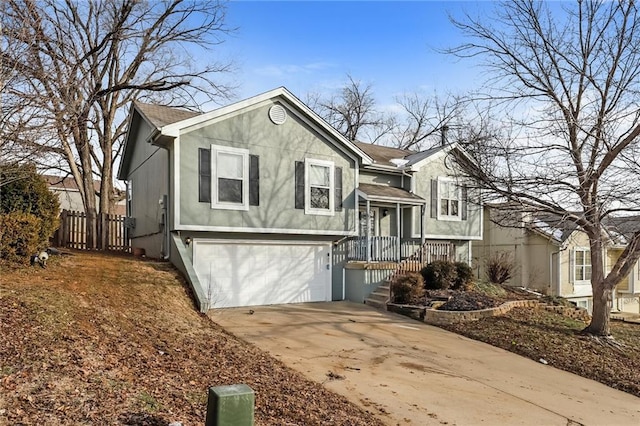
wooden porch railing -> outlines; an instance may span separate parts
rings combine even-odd
[[[422,253],[422,259],[427,263],[437,260],[449,260],[454,253],[450,242],[440,242],[426,241],[423,246],[419,239],[400,239],[400,258],[398,258],[398,237],[394,236],[376,236],[369,239],[371,260],[375,262],[399,262],[410,258],[415,259],[416,254]],[[352,237],[345,240],[346,248],[346,260],[351,261],[367,261],[367,237]]]
[[[455,246],[450,242],[437,242],[425,241],[419,250],[415,251],[412,255],[401,261],[397,268],[388,278],[390,284],[398,276],[411,272],[416,273],[421,271],[424,267],[430,263],[438,260],[443,261],[455,261]],[[392,286],[389,285],[389,294],[387,302],[392,299]]]

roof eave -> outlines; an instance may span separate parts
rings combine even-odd
[[[357,196],[365,200],[372,201],[382,202],[396,204],[398,203],[403,204],[419,205],[423,205],[427,203],[427,201],[421,198],[409,198],[389,197],[373,195],[368,194],[360,189],[357,189]]]

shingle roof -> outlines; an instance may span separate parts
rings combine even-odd
[[[144,116],[147,120],[157,128],[194,117],[199,115],[202,113],[177,108],[152,104],[148,104],[137,101],[134,103],[138,109]]]
[[[360,142],[355,141],[355,145],[363,151],[373,159],[375,164],[390,166],[397,166],[389,161],[392,159],[403,158],[417,153],[414,151],[408,150]]]
[[[426,202],[423,198],[401,188],[380,185],[360,183],[358,189],[369,197],[381,199],[396,199],[417,202]]]
[[[532,221],[529,226],[533,229],[544,234],[554,238],[560,242],[564,241],[579,227],[573,220],[557,215],[549,213],[534,213],[533,216]]]
[[[602,221],[606,225],[613,237],[621,243],[625,243],[628,239],[632,238],[633,234],[640,231],[640,216],[626,216],[622,217],[608,217]],[[621,236],[624,238],[615,238]]]
[[[448,145],[442,146],[438,146],[422,151],[416,151],[366,143],[356,141],[355,144],[375,161],[373,163],[380,165],[398,167],[398,166],[390,161],[393,159],[405,159],[407,167],[417,163],[435,154],[440,151],[449,147]]]
[[[47,182],[50,188],[53,188],[63,190],[79,190],[75,180],[73,177],[65,177],[53,175],[43,175],[43,177]],[[99,192],[101,183],[100,180],[94,180],[94,189]]]

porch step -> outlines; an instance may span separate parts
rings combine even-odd
[[[389,296],[389,283],[386,281],[382,284],[368,296],[365,300],[365,304],[369,305],[378,309],[382,309],[386,310],[386,303]]]

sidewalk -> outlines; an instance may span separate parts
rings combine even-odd
[[[610,316],[611,319],[638,324],[640,324],[640,314],[624,312],[612,312]]]

